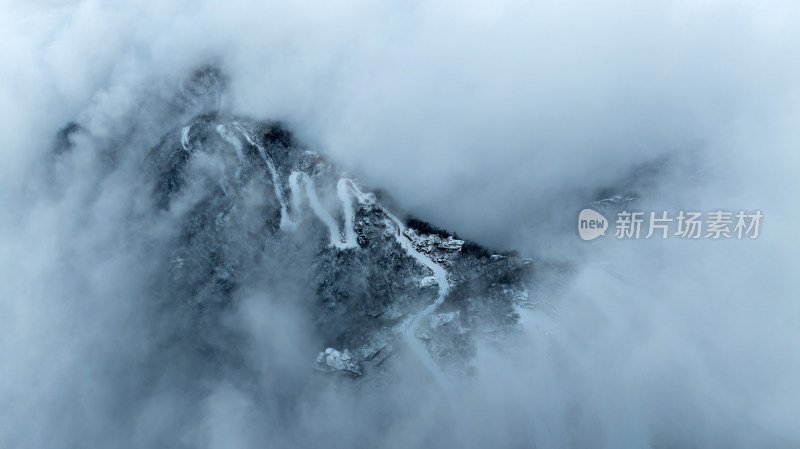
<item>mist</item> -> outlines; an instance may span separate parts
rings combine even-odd
[[[0,41],[5,67],[0,76],[0,318],[0,447],[645,447],[800,447],[800,311],[796,259],[800,246],[795,234],[800,110],[799,6],[787,1],[551,2],[295,2],[288,3],[212,2],[3,2]],[[152,180],[142,175],[143,160],[164,134],[190,115],[174,116],[176,92],[195,69],[216,66],[224,82],[220,113],[259,120],[280,120],[304,143],[373,188],[388,192],[397,208],[500,251],[515,250],[534,261],[568,267],[567,272],[538,279],[532,308],[521,310],[520,332],[505,340],[480,342],[469,374],[455,374],[445,390],[398,354],[390,360],[390,378],[378,384],[318,376],[311,368],[321,341],[320,325],[308,311],[308,247],[301,241],[244,250],[243,275],[232,301],[203,323],[171,304],[164,274],[171,270],[168,253],[188,207],[201,200],[204,167],[194,167],[197,178],[175,209],[153,214]],[[761,210],[765,216],[756,240],[580,240],[574,225],[579,210],[609,191],[636,193],[640,210]],[[80,126],[69,153],[53,156],[57,133],[73,121]],[[246,199],[254,205],[272,201],[268,189]],[[258,232],[253,221],[238,223],[243,233]]]

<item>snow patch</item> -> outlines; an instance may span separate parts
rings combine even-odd
[[[459,311],[450,312],[435,314],[431,316],[430,323],[430,327],[433,328],[449,324],[459,315]]]
[[[352,202],[352,198],[351,191],[347,188],[352,185],[348,179],[341,178],[337,185],[337,193],[342,203],[344,216],[344,237],[345,244],[349,247],[353,247],[357,246],[357,238],[354,227],[355,211]]]
[[[345,224],[350,226],[345,230],[344,239],[335,218],[324,208],[317,195],[313,179],[304,173],[295,171],[291,173],[289,180],[289,184],[292,191],[292,201],[293,207],[299,209],[300,204],[301,182],[305,188],[305,195],[312,210],[315,214],[326,226],[329,230],[330,236],[330,245],[342,250],[357,247],[356,237],[353,227],[354,214],[352,203],[349,203],[349,211],[345,208]],[[341,198],[345,201],[346,192],[342,195],[342,189],[339,189]]]
[[[345,373],[354,376],[361,376],[363,373],[361,368],[357,361],[351,356],[347,350],[341,351],[329,347],[325,351],[320,352],[315,362],[315,367],[322,371],[331,372],[336,371]]]
[[[429,276],[422,278],[420,282],[420,287],[428,287],[437,284],[437,280],[436,276]]]
[[[220,124],[216,128],[217,133],[225,140],[233,146],[237,154],[239,162],[235,175],[236,180],[239,182],[241,181],[241,172],[242,168],[245,163],[245,159],[244,155],[241,141],[231,132],[224,125]]]
[[[189,152],[190,152],[189,143],[189,133],[191,129],[191,125],[189,125],[182,128],[181,137],[181,144],[184,151]]]
[[[266,151],[264,147],[255,141],[247,130],[238,122],[234,122],[233,126],[242,133],[249,144],[257,148],[262,158],[266,164],[270,172],[272,178],[275,194],[279,201],[281,210],[281,214],[280,229],[294,228],[295,224],[288,215],[287,207],[282,188],[281,180],[279,175],[271,158]]]
[[[455,239],[450,235],[448,238],[440,241],[437,245],[438,248],[448,251],[460,251],[463,246],[465,242],[462,240]]]
[[[431,270],[439,288],[437,299],[416,315],[410,317],[404,324],[404,338],[409,347],[415,354],[437,382],[445,391],[449,391],[449,385],[442,371],[424,345],[416,335],[417,330],[422,319],[430,315],[442,303],[449,292],[450,285],[447,279],[447,271],[440,265],[434,262],[431,258],[417,250],[406,233],[406,228],[399,219],[384,209],[383,211],[388,217],[386,221],[387,228],[392,227],[396,228],[397,232],[392,234],[407,254]]]

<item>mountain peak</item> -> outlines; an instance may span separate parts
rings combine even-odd
[[[167,134],[150,153],[159,207],[181,215],[185,225],[175,251],[171,282],[172,293],[186,302],[204,308],[211,304],[226,304],[237,287],[237,277],[248,261],[270,256],[271,250],[292,243],[306,254],[293,262],[300,278],[311,285],[307,307],[314,312],[322,345],[315,366],[324,371],[344,372],[354,377],[381,370],[380,365],[399,347],[407,349],[435,377],[441,377],[449,369],[467,369],[478,335],[512,330],[518,317],[514,309],[527,301],[526,279],[531,267],[530,261],[513,256],[488,254],[488,250],[474,251],[478,246],[415,218],[403,220],[384,206],[371,191],[314,152],[298,144],[290,132],[279,122],[255,122],[238,119],[222,120],[218,114],[201,114]]]

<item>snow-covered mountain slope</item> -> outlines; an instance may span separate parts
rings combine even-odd
[[[404,351],[435,379],[443,383],[451,370],[467,371],[478,340],[512,332],[518,318],[515,308],[527,305],[533,262],[510,254],[496,254],[486,248],[387,207],[385,195],[378,195],[320,155],[299,144],[290,131],[279,123],[254,121],[219,112],[221,83],[216,72],[206,69],[182,85],[171,103],[175,113],[148,125],[148,129],[165,130],[157,145],[151,148],[141,169],[143,183],[152,189],[155,217],[166,216],[176,238],[158,252],[170,258],[162,292],[172,306],[186,309],[191,329],[175,333],[178,339],[197,339],[200,351],[212,351],[217,344],[209,328],[219,314],[236,302],[236,293],[258,277],[273,295],[288,288],[301,297],[301,307],[311,315],[319,352],[307,354],[309,366],[325,372],[341,372],[356,377],[382,371],[382,362],[398,351]],[[59,139],[61,151],[67,151],[71,133],[82,132],[81,126],[71,126]],[[271,267],[281,267],[280,276]]]
[[[289,241],[313,247],[309,277],[317,296],[309,300],[315,305],[319,330],[326,339],[326,347],[321,347],[317,367],[359,375],[380,364],[399,345],[405,345],[432,375],[441,377],[441,366],[452,362],[465,363],[474,349],[472,340],[479,334],[507,330],[516,322],[515,306],[526,299],[525,275],[530,269],[530,261],[511,256],[490,254],[487,250],[415,220],[412,227],[385,208],[373,193],[313,152],[296,145],[290,133],[276,123],[259,123],[201,114],[167,135],[151,153],[152,167],[158,174],[156,193],[163,208],[185,208],[184,244],[174,250],[173,287],[199,305],[227,302],[230,292],[237,287],[237,273],[247,260],[264,256],[260,253],[270,246],[283,246]],[[240,225],[255,215],[260,216],[260,227],[247,235]]]

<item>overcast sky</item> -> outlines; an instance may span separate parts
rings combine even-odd
[[[800,102],[800,6],[789,0],[561,1],[369,1],[221,2],[3,2],[0,17],[0,161],[0,446],[15,447],[237,447],[311,445],[324,439],[335,447],[369,446],[530,447],[800,447],[800,310],[797,253]],[[476,377],[462,381],[459,398],[442,399],[407,376],[381,396],[362,395],[346,383],[318,392],[298,392],[304,411],[290,427],[281,422],[275,405],[250,396],[230,378],[196,392],[175,379],[165,380],[144,397],[126,396],[139,382],[136,369],[154,358],[152,317],[141,309],[142,285],[159,267],[149,246],[123,240],[152,225],[153,243],[169,233],[169,221],[139,216],[136,159],[150,149],[122,142],[126,170],[107,180],[91,145],[115,141],[129,121],[157,121],[158,113],[146,99],[170,91],[197,66],[216,64],[228,80],[222,107],[232,114],[285,121],[299,139],[372,187],[386,189],[403,209],[468,238],[535,258],[573,263],[576,274],[522,317],[526,333],[502,352],[489,346],[478,351]],[[580,241],[575,234],[576,213],[602,189],[628,186],[640,166],[658,161],[661,171],[651,179],[639,179],[641,210],[762,210],[764,217],[758,240]],[[249,334],[255,351],[245,357],[264,377],[263,391],[276,393],[296,387],[288,379],[306,360],[270,343],[288,335],[305,345],[307,318],[280,302],[265,302],[256,284],[240,293],[241,310],[230,320]],[[45,172],[55,133],[69,121],[80,121],[92,136],[54,182]],[[263,361],[263,350],[286,361],[279,368]]]

